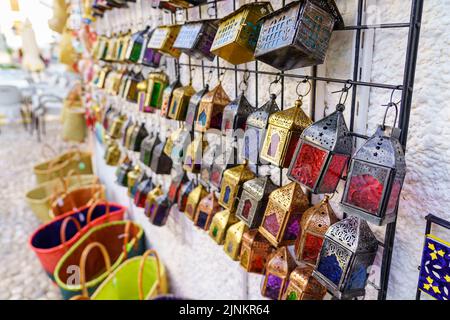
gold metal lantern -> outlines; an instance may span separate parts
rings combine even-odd
[[[202,160],[204,152],[208,145],[207,141],[202,136],[198,136],[189,144],[186,150],[186,154],[184,160],[183,169],[188,172],[194,173],[198,173],[200,172]]]
[[[227,255],[234,260],[239,260],[241,249],[241,245],[244,232],[248,230],[248,227],[241,221],[231,225],[227,231],[224,244],[224,250]]]
[[[236,217],[234,213],[227,209],[221,211],[216,213],[213,218],[209,230],[209,235],[217,244],[222,245],[224,242],[227,230],[231,225],[236,223],[239,221]]]
[[[208,92],[209,88],[207,84],[206,84],[204,88],[201,90],[195,93],[190,99],[190,101],[188,105],[187,110],[185,121],[186,128],[190,131],[194,131],[195,127],[196,120],[197,118],[198,108],[203,97]]]
[[[249,169],[246,163],[233,167],[224,171],[221,186],[221,190],[219,200],[219,202],[223,207],[234,211],[236,209],[237,203],[236,199],[239,198],[242,191],[242,187],[243,183],[254,178],[255,176],[253,172]]]
[[[171,83],[164,89],[162,97],[162,102],[160,106],[160,114],[163,118],[168,116],[169,107],[170,107],[174,91],[178,88],[182,86],[180,81],[177,77],[177,79]]]
[[[244,232],[242,239],[241,247],[240,260],[240,265],[248,272],[263,274],[266,264],[273,250],[273,248],[269,242],[259,233],[257,229],[251,229]]]
[[[211,47],[211,52],[234,65],[245,63],[254,60],[254,52],[260,31],[261,25],[258,21],[261,17],[273,11],[270,2],[254,2],[242,5],[239,9],[234,11],[220,20],[218,29]]]
[[[210,192],[208,195],[201,199],[197,207],[197,208],[194,220],[194,225],[206,231],[210,229],[211,221],[215,215],[221,208],[219,204],[216,196],[214,192]]]
[[[147,45],[148,48],[156,49],[162,53],[168,55],[172,57],[177,58],[181,55],[181,51],[178,49],[174,49],[173,45],[176,39],[181,28],[181,25],[173,25],[161,26],[155,29]]]
[[[226,105],[230,104],[230,99],[223,88],[220,82],[216,87],[203,96],[200,102],[197,113],[197,120],[195,124],[195,130],[201,132],[205,132],[209,129],[221,129],[222,121],[223,111]]]
[[[194,188],[189,194],[186,204],[184,212],[189,219],[194,220],[197,209],[197,207],[201,199],[208,195],[206,189],[200,184]]]
[[[132,197],[132,190],[136,183],[138,178],[141,174],[141,169],[137,164],[132,171],[128,172],[127,176],[127,180],[128,196]]]
[[[309,202],[308,198],[304,193],[299,185],[293,182],[288,184],[275,190],[270,194],[269,199],[259,231],[270,243],[276,247],[293,244],[298,236],[300,229],[300,219],[305,210],[307,210],[309,206]]]
[[[147,198],[145,204],[145,208],[144,212],[146,216],[150,218],[154,215],[156,207],[157,207],[157,199],[158,197],[163,195],[164,193],[159,185],[153,189],[153,190],[148,193]]]
[[[140,91],[138,100],[139,110],[146,113],[154,111],[154,109],[159,109],[161,106],[163,94],[164,90],[168,84],[168,76],[163,72],[154,72],[150,73],[146,82],[145,90]]]
[[[186,117],[187,107],[189,103],[190,98],[195,94],[195,90],[190,83],[189,85],[178,88],[173,91],[172,97],[169,108],[167,114],[169,118],[180,121],[184,121]]]
[[[323,300],[324,296],[326,295],[327,289],[319,282],[312,276],[314,268],[312,266],[304,265],[300,265],[290,274],[289,281],[286,289],[283,295],[282,300]]]

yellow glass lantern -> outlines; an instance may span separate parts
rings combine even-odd
[[[323,300],[323,299],[327,292],[327,290],[319,281],[314,278],[312,274],[314,269],[312,266],[304,265],[300,265],[290,274],[289,281],[288,285],[283,295],[282,300]]]
[[[239,198],[242,191],[242,187],[243,183],[254,178],[255,176],[253,172],[248,168],[246,163],[233,167],[224,171],[221,186],[221,190],[219,199],[219,203],[225,208],[235,211],[238,201],[235,199]]]
[[[225,240],[224,245],[224,250],[228,256],[235,260],[239,260],[241,249],[241,245],[244,232],[248,230],[248,228],[244,222],[240,221],[230,226],[227,231]]]
[[[243,5],[237,10],[226,16],[220,20],[219,27],[210,50],[214,54],[235,65],[245,63],[254,60],[254,52],[260,31],[261,23],[257,21],[262,17],[273,11],[270,2],[254,2]]]
[[[297,143],[303,130],[313,123],[311,119],[307,116],[301,107],[303,102],[298,98],[292,108],[274,113],[269,117],[269,124],[261,152],[260,157],[265,160],[275,165],[285,168],[288,168],[295,151]]]
[[[173,45],[176,39],[181,28],[181,25],[177,25],[173,25],[161,26],[155,29],[147,45],[147,48],[156,49],[160,52],[175,58],[179,58],[182,52],[178,49],[173,48]]]
[[[184,212],[189,219],[194,220],[198,205],[201,199],[202,199],[208,195],[208,193],[205,188],[201,185],[200,184],[192,190],[189,195],[186,204],[185,210]]]
[[[216,87],[203,96],[200,102],[197,113],[197,120],[195,124],[195,130],[201,132],[205,132],[209,129],[216,129],[220,130],[221,128],[223,112],[224,108],[230,103],[230,99],[223,88],[220,82]]]
[[[117,39],[113,35],[112,37],[107,39],[108,44],[107,46],[107,50],[104,59],[106,61],[111,62],[115,60],[115,54],[118,43]]]
[[[195,138],[188,146],[186,150],[186,154],[184,160],[183,169],[188,172],[195,173],[199,173],[201,169],[202,160],[203,158],[203,154],[208,145],[207,141],[201,135]]]
[[[115,140],[111,140],[111,142],[107,148],[104,156],[105,162],[108,166],[117,166],[119,162],[121,155],[121,151],[116,141]]]
[[[207,231],[210,227],[211,221],[215,215],[221,208],[219,204],[216,196],[214,192],[210,192],[206,197],[202,198],[197,208],[195,217],[194,222],[195,226]]]
[[[240,261],[240,265],[248,272],[258,273],[262,274],[265,268],[267,260],[270,256],[272,252],[273,248],[269,242],[259,233],[257,229],[251,229],[244,232],[241,245]]]
[[[162,100],[162,94],[164,90],[168,84],[168,76],[163,72],[155,72],[149,74],[146,84],[145,91],[141,91],[139,95],[138,103],[140,111],[145,112],[151,112],[155,110],[160,108]]]
[[[152,217],[154,213],[157,206],[157,198],[162,195],[164,194],[160,186],[158,184],[153,190],[148,193],[147,198],[145,202],[145,208],[144,212],[147,217]]]
[[[236,217],[234,213],[227,209],[221,211],[216,213],[213,218],[209,230],[209,235],[217,244],[222,245],[225,239],[226,233],[229,227],[239,221]]]
[[[270,194],[269,199],[259,231],[274,247],[294,244],[300,230],[300,220],[304,211],[308,209],[309,205],[308,197],[304,193],[301,187],[296,183],[292,182],[275,190]]]
[[[184,121],[186,117],[187,109],[190,99],[196,92],[190,83],[189,85],[178,88],[173,91],[171,102],[168,111],[168,117],[172,119],[180,121]]]

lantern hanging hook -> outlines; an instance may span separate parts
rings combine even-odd
[[[353,84],[351,84],[351,80],[347,80],[342,89],[331,93],[341,93],[336,109],[340,111],[343,111],[345,108],[345,104],[347,100],[349,91],[353,86]]]
[[[218,80],[219,83],[222,83],[223,80],[227,71],[229,70],[225,69],[222,68],[222,71],[219,73]]]
[[[277,93],[274,93],[272,90],[272,86],[279,83],[282,79],[282,77],[280,73],[278,73],[275,78],[269,85],[269,94],[275,96],[275,97],[280,93],[281,93],[282,88],[281,84]]]
[[[296,88],[296,92],[298,96],[298,100],[301,100],[311,92],[312,86],[309,80],[309,78],[307,75],[303,80],[298,82]],[[308,88],[306,92],[306,93],[303,94],[299,93],[299,88],[301,83],[306,83],[308,84]]]
[[[212,79],[213,70],[212,66],[209,70],[209,73],[207,81],[206,80],[207,85],[209,85]]]
[[[382,127],[381,125],[382,130],[385,130],[386,127],[385,124],[387,116],[387,114],[390,108],[393,107],[395,108],[395,115],[393,127],[395,127],[397,122],[398,116],[398,107],[397,103],[391,101],[391,102],[387,103],[389,104],[384,105],[382,105],[386,107],[386,108],[383,119]]]
[[[250,77],[250,73],[248,69],[245,69],[244,74],[243,72],[243,77],[240,83],[239,84],[239,89],[241,92],[245,92],[247,90],[248,86],[248,81]]]

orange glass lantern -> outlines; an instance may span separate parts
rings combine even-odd
[[[195,130],[201,132],[205,132],[209,129],[221,129],[223,112],[225,106],[229,104],[230,100],[228,96],[223,88],[220,82],[216,87],[203,96],[199,105],[197,115],[197,121],[195,124]]]
[[[244,232],[242,239],[240,258],[240,265],[248,272],[263,274],[265,268],[267,260],[272,252],[273,248],[269,242],[259,233],[257,229],[251,229]]]
[[[288,285],[283,296],[282,300],[323,300],[323,299],[327,292],[326,288],[312,276],[314,268],[310,266],[306,265],[301,265],[296,268],[290,275]]]

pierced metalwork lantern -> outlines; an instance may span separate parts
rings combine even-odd
[[[336,297],[340,299],[348,299],[354,297],[365,295],[365,288],[368,276],[368,268],[372,265],[377,253],[378,246],[378,242],[371,230],[366,221],[354,216],[350,216],[345,219],[338,222],[331,226],[326,233],[316,268],[312,275],[320,282]]]
[[[181,177],[178,175],[171,180],[171,184],[170,184],[167,196],[170,203],[176,203],[181,191],[181,187],[186,183],[188,182],[188,179],[185,173]]]
[[[211,221],[216,213],[221,209],[216,196],[214,192],[210,192],[208,195],[202,198],[197,207],[197,208],[194,220],[194,225],[204,230],[208,231],[211,225]]]
[[[312,276],[313,272],[313,267],[306,265],[300,265],[290,274],[289,281],[286,289],[283,295],[282,300],[323,300],[323,299],[327,292],[326,288]]]
[[[130,142],[130,146],[129,148],[131,151],[140,152],[141,148],[141,145],[143,141],[149,134],[145,126],[145,123],[143,123],[139,126],[136,126],[132,134]]]
[[[154,29],[149,29],[144,35],[143,49],[139,58],[137,62],[143,65],[154,68],[158,68],[161,60],[162,54],[157,51],[156,49],[148,48],[148,44],[152,35],[154,31]]]
[[[268,176],[263,177],[258,177],[248,181],[243,184],[243,190],[241,195],[236,213],[236,216],[242,221],[251,229],[259,227],[261,223],[270,193],[276,189],[276,187],[272,182]]]
[[[164,89],[162,98],[162,102],[160,108],[160,114],[163,118],[168,116],[169,108],[170,104],[171,106],[171,101],[173,96],[173,92],[178,88],[182,86],[181,83],[178,78],[176,80],[171,83]]]
[[[137,207],[141,208],[145,208],[145,204],[148,194],[154,187],[153,183],[151,178],[148,178],[139,183],[134,198],[134,203]]]
[[[385,224],[394,221],[399,198],[406,172],[406,163],[403,148],[398,139],[400,133],[399,129],[381,125],[372,137],[364,143],[351,159],[350,168],[348,173],[343,197],[341,203],[346,213],[358,216],[377,225]]]
[[[174,44],[174,48],[178,49],[190,56],[199,59],[205,58],[213,62],[215,55],[211,53],[210,49],[218,28],[218,20],[213,19],[211,20],[207,20],[187,22],[182,26],[180,31]]]
[[[271,254],[273,249],[270,243],[259,233],[257,229],[251,229],[244,232],[242,239],[240,257],[240,265],[248,272],[263,274],[266,264],[267,260]]]
[[[304,130],[301,136],[294,156],[289,167],[288,176],[291,180],[298,182],[316,194],[330,193],[334,193],[339,182],[343,171],[348,162],[352,154],[353,140],[348,131],[343,114],[344,106],[339,104],[336,112],[316,122]]]
[[[190,98],[195,94],[195,90],[190,83],[189,85],[178,88],[173,91],[172,97],[168,111],[168,117],[172,119],[180,121],[184,121],[186,117],[187,107],[189,103]]]
[[[197,120],[195,124],[195,130],[201,132],[205,132],[209,129],[221,129],[223,111],[226,105],[230,103],[230,100],[220,82],[216,87],[203,96],[198,107],[197,116]]]
[[[227,230],[231,225],[236,223],[239,221],[236,217],[234,213],[230,212],[230,210],[226,209],[216,213],[212,219],[209,229],[209,235],[217,244],[222,245],[224,242]]]
[[[207,93],[209,89],[208,85],[204,85],[206,86],[201,90],[197,92],[192,96],[190,100],[187,108],[185,124],[188,130],[190,131],[194,131],[195,126],[195,122],[197,118],[197,114],[199,105],[203,96]]]
[[[129,77],[124,90],[124,97],[126,97],[126,100],[133,103],[137,103],[138,95],[138,90],[137,86],[140,82],[144,80],[142,73],[136,73],[132,72],[131,76]]]
[[[188,146],[190,142],[190,133],[183,128],[183,129],[174,141],[172,149],[170,156],[174,164],[181,164],[185,158],[185,154]]]
[[[312,265],[316,265],[317,261],[323,242],[325,234],[329,227],[338,221],[331,206],[330,207],[328,195],[319,203],[304,212],[300,222],[300,232],[295,243],[295,253],[296,259]]]
[[[177,205],[179,210],[179,211],[184,212],[186,208],[187,201],[190,194],[194,189],[196,184],[192,181],[189,180],[182,184],[178,193]]]
[[[149,135],[142,141],[140,153],[140,161],[146,165],[146,166],[150,167],[152,161],[153,151],[155,146],[160,144],[161,140],[159,139],[159,135],[152,135],[154,136]]]
[[[130,62],[136,63],[139,59],[141,55],[141,52],[143,48],[144,40],[144,36],[148,31],[149,27],[146,28],[146,29],[135,33],[131,35],[130,45],[128,46],[126,54],[126,60]]]
[[[286,168],[288,167],[292,158],[300,136],[303,130],[312,124],[312,120],[307,116],[301,107],[302,103],[301,100],[297,100],[292,108],[274,113],[269,117],[269,124],[260,156],[263,159],[273,164]]]
[[[132,197],[132,190],[139,177],[141,174],[141,169],[137,164],[132,170],[127,173],[127,180],[128,196],[131,197]]]
[[[224,171],[221,185],[221,189],[220,193],[219,202],[223,207],[229,209],[233,211],[236,209],[237,203],[236,199],[240,197],[242,191],[242,187],[243,183],[254,178],[255,176],[253,172],[249,169],[245,163],[231,168]]]
[[[184,160],[183,169],[189,172],[194,173],[199,173],[201,168],[202,159],[203,157],[204,151],[208,145],[207,141],[203,139],[203,136],[198,136],[189,144],[186,150],[186,155]]]
[[[241,249],[241,245],[244,232],[248,230],[248,227],[241,220],[228,228],[225,239],[223,248],[225,252],[228,256],[234,260],[239,260],[240,256]]]
[[[228,169],[232,167],[235,163],[235,155],[237,155],[237,149],[233,148],[230,153],[224,152],[215,157],[213,161],[209,167],[204,169],[208,169],[204,171],[202,166],[201,175],[202,173],[201,179],[206,181],[212,186],[218,189],[221,187],[223,177],[223,173]]]
[[[170,157],[166,155],[163,151],[165,144],[164,140],[162,142],[158,144],[153,148],[153,151],[150,168],[156,174],[170,174],[170,172],[172,168],[172,161]]]
[[[276,251],[267,263],[266,268],[265,275],[262,286],[261,290],[261,294],[265,297],[275,300],[280,300],[287,286],[291,272],[297,267],[296,263],[294,259],[291,255],[287,247],[284,246],[276,250]]]
[[[163,95],[164,90],[168,84],[168,76],[163,72],[153,72],[155,73],[150,73],[146,82],[145,90],[140,91],[138,100],[139,110],[146,113],[153,112],[155,109],[159,109],[161,106]]]
[[[117,167],[116,174],[116,183],[121,186],[126,187],[128,186],[128,174],[133,168],[133,166],[130,160],[126,158],[118,168]]]
[[[221,129],[223,135],[226,135],[227,130],[234,130],[233,131],[240,129],[244,130],[245,129],[247,117],[256,110],[248,101],[243,93],[230,103],[224,108],[223,113]]]
[[[163,226],[165,225],[170,211],[170,207],[171,205],[169,200],[168,199],[167,195],[162,195],[158,197],[157,196],[155,203],[156,208],[153,211],[150,217],[149,218],[150,223],[151,223],[156,226]]]
[[[259,231],[270,243],[276,247],[293,244],[298,236],[300,228],[300,220],[303,213],[309,206],[309,202],[307,197],[302,190],[300,186],[294,182],[292,182],[275,190],[270,194],[269,199]]]
[[[197,208],[198,205],[201,199],[202,199],[209,194],[208,193],[205,188],[201,185],[198,185],[190,192],[186,202],[185,208],[184,212],[189,219],[194,220],[196,214]]]
[[[156,201],[158,197],[164,194],[160,186],[158,185],[148,193],[147,198],[145,204],[145,208],[144,212],[145,214],[148,218],[152,217],[154,213],[157,206],[157,201]]]
[[[254,52],[261,26],[258,20],[262,17],[273,11],[270,2],[256,2],[243,5],[238,9],[221,19],[219,26],[212,45],[210,51],[214,54],[235,65],[245,63],[254,60]]]
[[[181,28],[181,25],[175,25],[161,26],[156,28],[153,33],[147,45],[147,48],[157,49],[160,52],[175,58],[179,58],[181,54],[181,50],[173,48],[173,45],[179,32]]]

